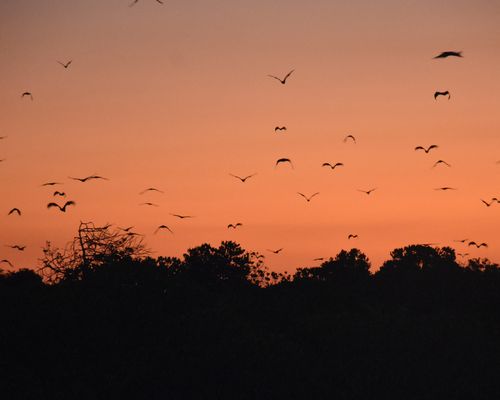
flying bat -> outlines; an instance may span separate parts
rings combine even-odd
[[[438,145],[430,145],[427,149],[421,146],[419,146],[415,147],[414,151],[422,150],[426,153],[429,153],[430,150],[438,148]]]
[[[276,250],[268,249],[266,250],[273,253],[276,254],[280,253],[283,249],[284,248],[282,248]]]
[[[239,223],[239,222],[235,224],[228,224],[227,227],[228,229],[231,228],[235,229],[240,226],[242,226],[242,223]]]
[[[289,162],[291,166],[293,170],[294,168],[292,161],[288,158],[281,158],[277,160],[275,164],[275,168],[281,163],[286,163]]]
[[[143,203],[138,204],[141,205],[145,205],[149,206],[158,207],[160,206],[154,203],[149,202],[145,202]]]
[[[62,207],[56,203],[52,202],[47,204],[47,208],[49,209],[54,207],[58,208],[61,212],[66,212],[66,207],[71,205],[75,206],[77,204],[73,201],[67,201]]]
[[[336,168],[337,167],[344,166],[344,164],[339,162],[338,162],[333,165],[327,162],[326,162],[322,164],[322,167],[330,167],[332,170]]]
[[[152,187],[148,188],[147,188],[140,192],[139,194],[141,194],[141,195],[149,191],[159,192],[160,193],[164,193],[164,192],[156,188]]]
[[[355,143],[356,143],[356,138],[354,136],[350,134],[351,135],[347,135],[343,140],[344,144],[345,143],[350,139]]]
[[[61,184],[63,183],[57,182],[47,182],[45,184],[44,182],[41,186],[43,187],[44,186],[52,186]]]
[[[291,70],[282,80],[281,78],[271,75],[269,75],[267,76],[273,78],[277,80],[282,84],[284,85],[285,84],[287,80],[294,71],[295,70]]]
[[[468,246],[475,246],[477,248],[484,247],[488,247],[487,243],[482,243],[478,244],[474,241],[472,241],[468,243]]]
[[[17,213],[20,217],[21,215],[21,210],[17,208],[15,208],[11,209],[8,213],[8,215],[10,215],[14,213]]]
[[[11,267],[13,267],[12,263],[8,260],[6,259],[2,259],[1,261],[0,259],[0,264],[2,263],[6,263]]]
[[[310,202],[311,199],[315,196],[319,194],[319,192],[317,192],[309,196],[309,197],[299,192],[296,192],[301,196],[308,202]]]
[[[162,225],[158,226],[154,233],[155,234],[160,230],[167,230],[171,233],[173,234],[173,231],[166,225]]]
[[[437,97],[442,96],[448,96],[448,101],[451,97],[451,96],[449,92],[450,91],[446,91],[440,92],[441,91],[436,91],[434,94],[435,101],[436,99],[437,101]]]
[[[349,234],[348,236],[348,240],[358,238],[358,235],[356,234]]]
[[[6,247],[9,247],[13,249],[16,249],[20,251],[24,251],[26,247],[27,246],[17,245],[6,245]]]
[[[372,189],[371,189],[367,191],[366,190],[362,190],[358,189],[358,191],[359,191],[368,195],[369,195],[378,188],[374,188]]]
[[[234,175],[230,173],[229,175],[234,177],[238,179],[243,183],[245,183],[246,180],[256,175],[256,173],[243,177],[242,177],[235,175]]]
[[[275,132],[280,131],[285,131],[288,129],[284,126],[281,127],[277,126],[276,126],[274,130]]]
[[[139,2],[139,0],[135,0],[128,6],[131,7],[135,5],[135,4]],[[154,0],[158,3],[162,5],[165,3],[161,0]]]
[[[447,191],[450,190],[458,190],[457,188],[447,187],[442,187],[438,188],[433,189],[435,190]]]
[[[110,179],[100,176],[96,175],[93,175],[82,178],[68,177],[71,179],[80,181],[80,182],[84,183],[87,181],[99,179],[104,180],[108,180]]]
[[[171,214],[173,213],[169,214],[180,219],[190,218],[194,218],[194,216],[187,215]]]
[[[60,65],[66,69],[71,65],[72,61],[72,60],[67,61],[69,62],[64,63],[60,61],[57,61]]]
[[[451,167],[451,165],[445,161],[443,160],[439,160],[435,162],[433,166],[433,168],[440,164],[443,164],[449,167]]]
[[[480,200],[488,207],[490,207],[492,204],[497,202],[498,204],[498,200],[496,198],[492,198],[489,204],[487,201],[486,201],[482,199]]]
[[[64,192],[55,191],[53,194],[53,196],[57,196],[66,197],[66,193]]]
[[[27,92],[23,92],[21,96],[22,98],[27,97],[29,97],[33,102],[33,96],[31,92],[25,91]]]
[[[450,51],[445,51],[434,57],[433,57],[434,59],[445,58],[452,56],[454,57],[458,57],[462,58],[462,52]]]

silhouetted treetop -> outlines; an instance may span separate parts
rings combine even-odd
[[[443,272],[457,270],[460,268],[456,261],[455,253],[454,249],[447,247],[439,248],[426,245],[412,245],[402,248],[397,248],[391,252],[392,259],[385,262],[380,269],[379,274],[404,273],[409,273],[423,271],[436,271]]]
[[[370,262],[366,255],[362,253],[359,249],[354,248],[348,251],[343,250],[338,253],[335,258],[332,258],[322,263],[320,267],[304,268],[299,268],[294,276],[295,279],[310,279],[324,281],[329,281],[352,282],[367,279],[370,275]]]

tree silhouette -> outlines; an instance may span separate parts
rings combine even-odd
[[[68,243],[64,249],[52,248],[51,243],[47,242],[43,251],[44,255],[40,260],[41,266],[39,270],[46,280],[50,282],[57,282],[61,280],[77,280],[84,279],[91,271],[104,263],[120,260],[125,257],[144,257],[150,253],[144,245],[141,237],[137,235],[131,235],[118,229],[113,229],[111,225],[97,226],[91,222],[81,222],[78,229],[77,235],[72,242]]]
[[[402,248],[397,248],[391,252],[392,259],[385,262],[380,269],[379,274],[384,275],[402,273],[413,273],[421,271],[425,272],[430,271],[435,271],[444,272],[458,270],[459,266],[456,261],[455,251],[451,248],[447,247],[440,248],[436,248],[426,245],[413,245]]]
[[[322,263],[320,267],[306,268],[298,269],[294,277],[296,279],[309,279],[323,281],[333,281],[345,283],[350,282],[355,282],[365,280],[370,277],[370,263],[368,258],[358,249],[354,248],[349,251],[343,250],[338,253],[335,258],[332,258]]]
[[[253,260],[250,253],[246,252],[239,244],[231,241],[225,241],[217,248],[213,247],[209,244],[205,244],[188,250],[181,265],[180,271],[183,276],[200,283],[211,284],[225,282],[233,284],[244,284],[249,283],[247,279],[252,269]]]

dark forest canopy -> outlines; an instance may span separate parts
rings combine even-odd
[[[343,250],[317,267],[302,267],[293,275],[269,272],[259,254],[248,252],[235,242],[222,242],[218,248],[205,244],[188,250],[182,258],[152,257],[139,239],[88,224],[65,250],[46,246],[39,273],[29,269],[0,273],[0,350],[3,382],[2,391],[8,398],[67,399],[168,399],[293,399],[316,398],[355,399],[432,399],[455,398],[492,399],[500,395],[500,267],[485,259],[472,259],[466,264],[457,263],[453,249],[416,245],[395,249],[377,272],[371,272],[369,259],[359,249]]]

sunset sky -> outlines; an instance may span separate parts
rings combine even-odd
[[[129,0],[1,0],[0,5],[0,137],[0,181],[0,259],[9,259],[17,267],[36,268],[46,240],[61,247],[75,236],[80,220],[136,227],[155,256],[180,256],[188,248],[207,242],[215,246],[227,239],[265,255],[269,267],[279,271],[314,265],[313,258],[334,256],[339,250],[358,247],[369,256],[376,270],[392,249],[414,243],[434,243],[500,262],[500,203],[487,208],[480,199],[500,198],[500,43],[500,1],[471,0],[425,1],[166,0],[163,6],[152,0],[141,0],[131,8]],[[55,190],[64,191],[77,205],[63,213],[47,207]],[[452,241],[465,238],[490,245],[479,250]],[[432,59],[446,50],[463,51],[463,58]],[[76,182],[67,177],[106,176],[110,181]],[[295,69],[285,86],[266,75],[282,76]],[[167,224],[175,233],[152,234],[159,224]],[[280,157],[292,158],[295,169],[274,163]],[[439,145],[428,154],[414,151],[415,146]],[[346,164],[334,171],[320,166],[325,162]],[[432,97],[436,91],[450,90],[451,99]],[[296,193],[321,193],[307,202]],[[257,173],[243,184],[229,174],[243,176]],[[178,220],[169,213],[193,215],[193,219]],[[5,246],[12,244],[27,245],[23,253]],[[6,215],[14,206],[22,209],[22,216]],[[148,186],[165,192],[139,195]],[[355,135],[358,143],[342,142],[347,134]],[[63,182],[63,186],[41,187],[47,181]],[[244,223],[238,230],[227,230],[228,223]],[[455,191],[434,191],[443,185],[459,189]],[[274,126],[287,126],[287,132],[274,133]],[[439,158],[452,165],[432,167]],[[369,197],[357,190],[377,188]],[[20,97],[24,91],[32,92],[34,100]],[[281,248],[285,249],[277,256],[265,250]],[[74,61],[66,70],[56,62]],[[346,240],[349,233],[359,234],[359,239]],[[149,200],[160,207],[139,206]]]

